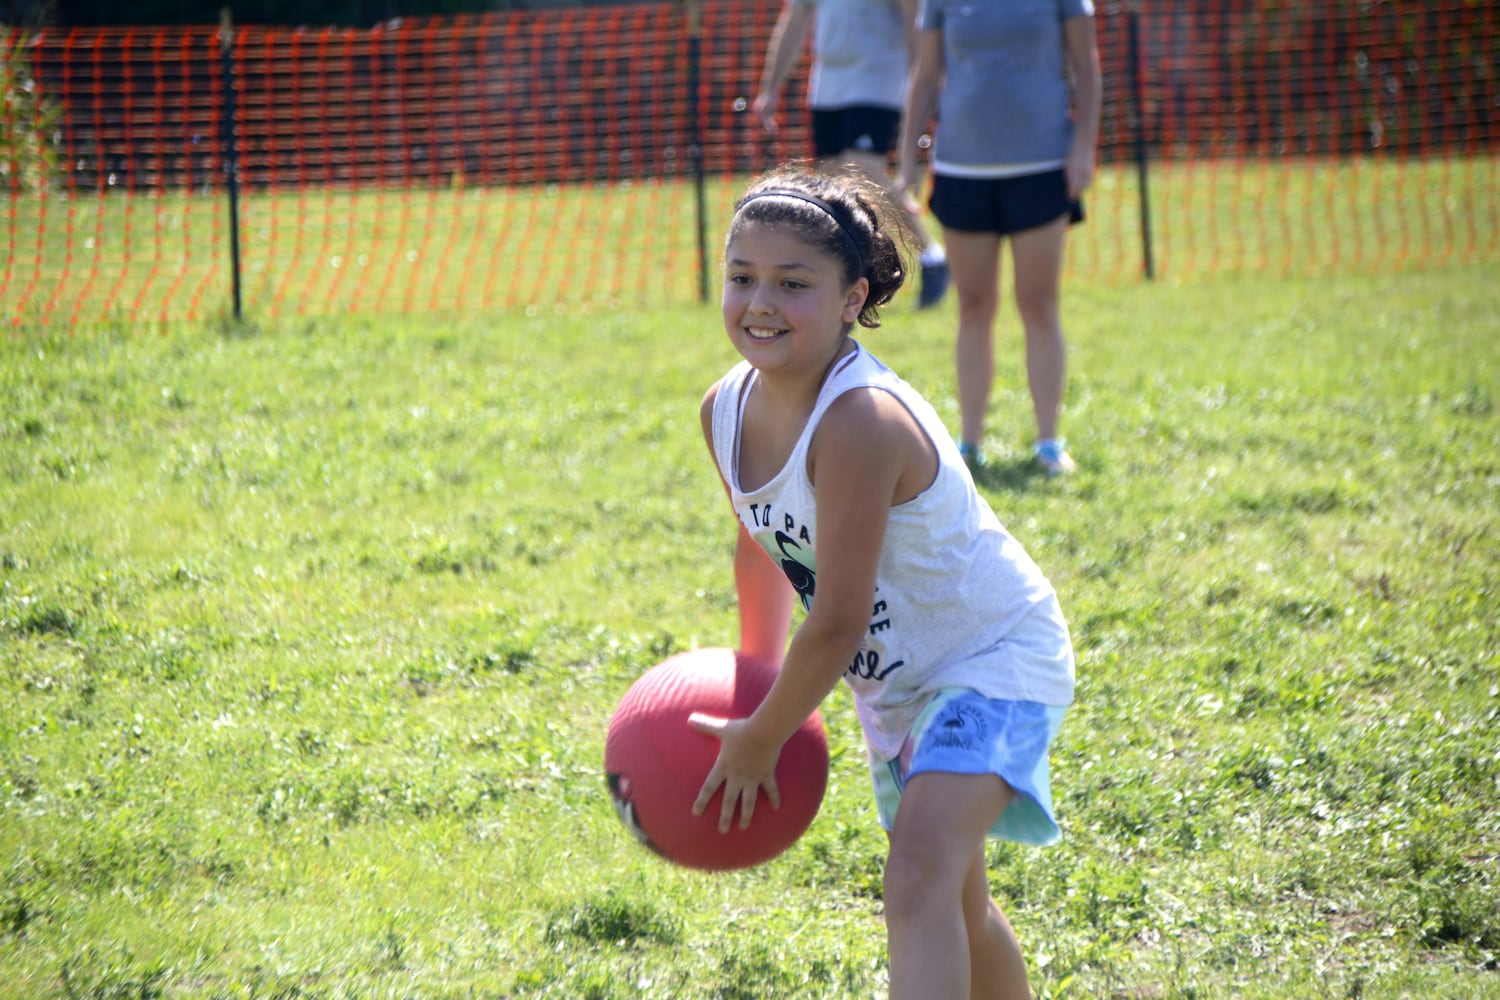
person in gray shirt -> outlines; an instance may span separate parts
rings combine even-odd
[[[1081,197],[1095,175],[1102,84],[1091,0],[1023,0],[998,4],[969,0],[921,0],[916,55],[902,119],[899,186],[910,193],[921,179],[917,148],[925,126],[937,117],[931,156],[933,179],[929,204],[941,225],[959,308],[956,361],[961,420],[960,448],[972,468],[982,463],[980,448],[994,371],[993,329],[999,303],[1002,242],[1009,241],[1013,262],[1015,297],[1025,334],[1026,366],[1036,425],[1035,462],[1048,476],[1072,471],[1076,466],[1058,432],[1065,376],[1066,349],[1060,315],[1060,290],[1065,238],[1069,225],[1083,221]]]
[[[918,308],[928,308],[940,302],[950,283],[944,249],[922,222],[920,209],[909,195],[895,192],[887,160],[896,143],[901,109],[905,101],[912,50],[915,44],[917,0],[786,0],[770,37],[760,88],[751,107],[768,134],[777,132],[776,106],[788,77],[798,62],[810,26],[813,30],[813,57],[809,85],[815,158],[826,167],[852,166],[890,191],[920,249],[921,281]]]

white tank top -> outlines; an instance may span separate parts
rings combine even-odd
[[[785,466],[759,490],[742,491],[736,470],[744,405],[757,374],[747,362],[734,367],[719,383],[712,420],[714,453],[741,523],[789,578],[805,609],[811,607],[816,592],[816,511],[813,485],[807,474],[808,450],[820,420],[834,400],[847,391],[868,385],[893,394],[914,416],[936,449],[940,465],[933,484],[912,500],[892,507],[879,562],[869,628],[845,675],[871,750],[882,759],[894,758],[921,708],[939,687],[970,687],[989,697],[1068,705],[1074,693],[1073,655],[1054,590],[1025,550],[1003,527],[977,490],[950,435],[932,407],[911,387],[856,343],[855,352],[837,361]],[[1055,641],[1040,644],[1052,653],[1036,655],[1037,643],[1016,643],[1023,622],[1032,637],[1039,627]]]

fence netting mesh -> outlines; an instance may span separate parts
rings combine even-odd
[[[226,315],[237,262],[245,312],[265,316],[646,306],[695,301],[714,284],[714,251],[735,193],[753,172],[810,155],[805,56],[785,95],[781,130],[766,136],[749,112],[777,5],[711,0],[702,4],[643,3],[395,21],[368,30],[189,27],[0,31],[0,181],[7,193],[0,219],[0,312],[9,326],[66,328],[81,323],[198,320]],[[1069,280],[1138,281],[1148,262],[1164,278],[1249,271],[1307,275],[1500,260],[1500,4],[1450,0],[1301,4],[1216,0],[1098,7],[1097,22],[1106,87],[1099,181],[1088,196],[1089,220],[1070,240]]]

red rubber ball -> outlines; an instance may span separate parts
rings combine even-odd
[[[764,662],[734,650],[710,647],[674,655],[643,674],[627,691],[609,722],[605,751],[606,780],[617,813],[639,842],[675,864],[708,871],[734,870],[761,864],[784,852],[804,833],[817,813],[826,789],[829,761],[826,733],[820,713],[815,711],[784,745],[774,772],[782,806],[772,809],[762,790],[749,827],[741,830],[737,812],[730,832],[717,831],[724,793],[721,786],[702,815],[693,817],[691,808],[720,751],[719,740],[691,729],[687,720],[695,713],[730,719],[749,717],[770,689],[777,671]]]

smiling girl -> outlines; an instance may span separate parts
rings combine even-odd
[[[930,404],[850,336],[856,325],[872,328],[905,279],[898,218],[880,187],[854,177],[783,171],[757,181],[738,203],[726,239],[723,317],[729,339],[744,359],[706,393],[701,411],[704,433],[740,524],[734,564],[743,651],[782,666],[768,697],[748,719],[693,718],[694,727],[721,740],[721,751],[693,809],[701,814],[719,786],[725,790],[718,826],[750,825],[762,791],[772,809],[780,804],[773,771],[784,742],[842,679],[850,686],[867,743],[880,822],[890,836],[883,895],[890,953],[890,997],[930,1000],[1029,996],[1025,962],[1010,924],[990,897],[983,847],[987,835],[1041,846],[1060,838],[1051,803],[1047,752],[1073,694],[1074,664],[1068,631],[1052,586],[980,496],[953,440]],[[794,606],[799,601],[807,614],[787,644]]]

